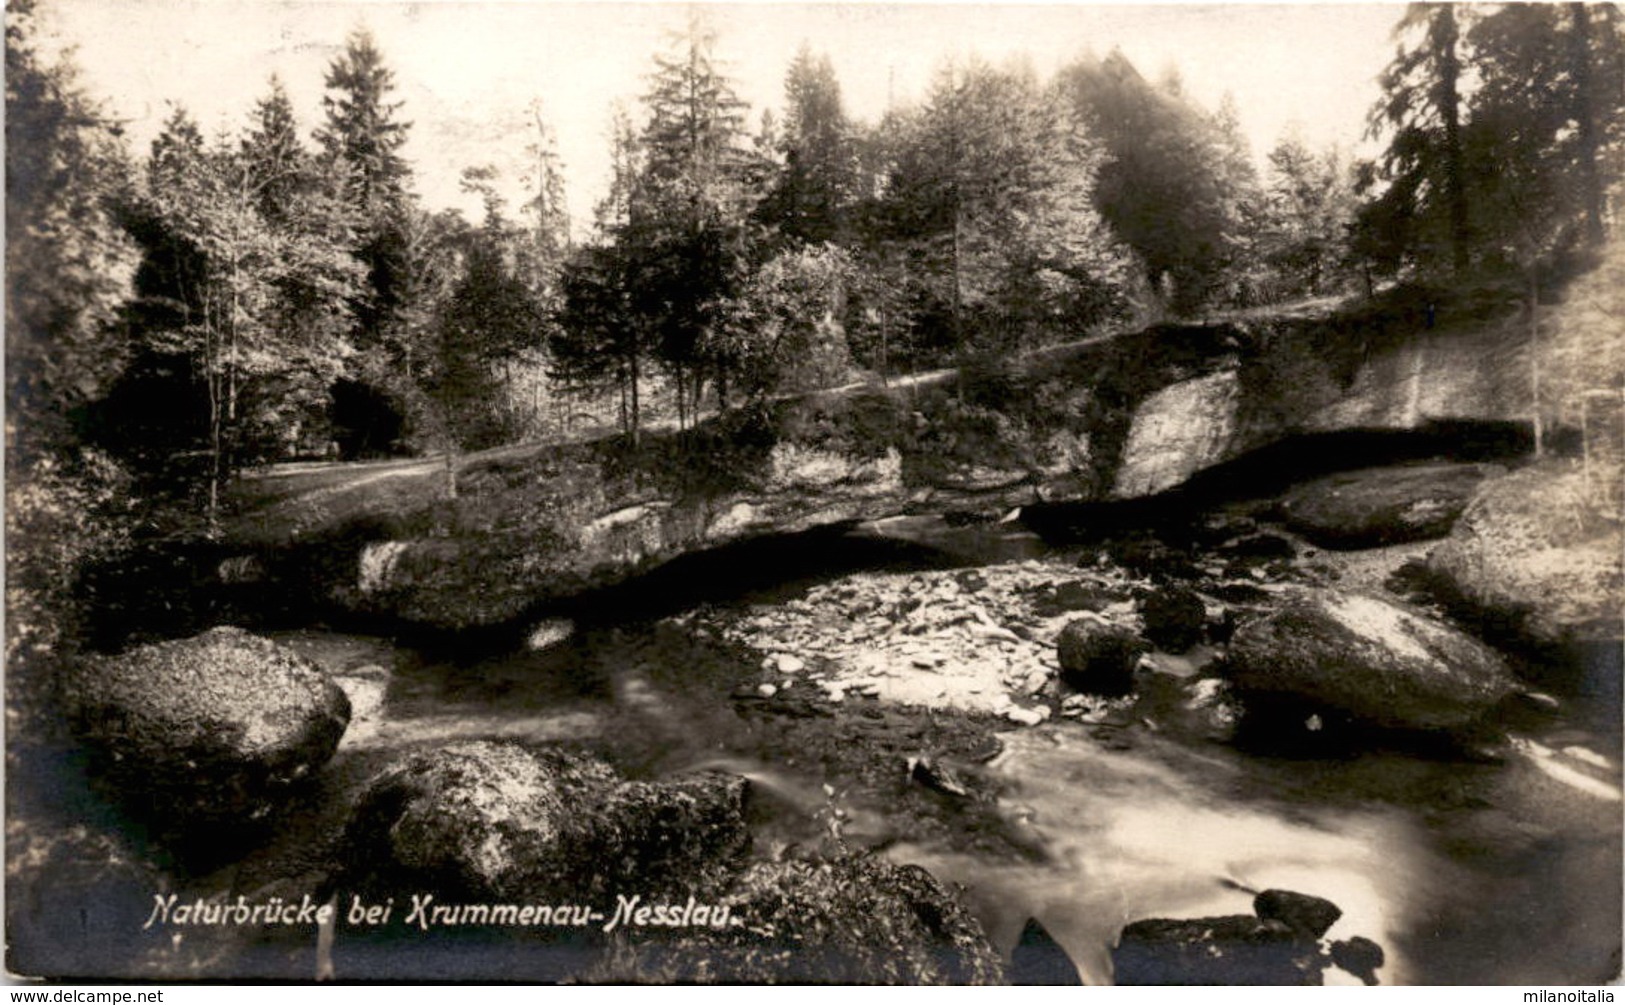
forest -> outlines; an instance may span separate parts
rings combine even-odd
[[[144,537],[212,530],[224,488],[239,471],[275,461],[453,453],[612,427],[632,452],[651,421],[689,427],[703,414],[750,415],[776,396],[941,367],[977,367],[1087,335],[1316,297],[1365,295],[1397,285],[1497,286],[1533,302],[1596,249],[1617,209],[1625,146],[1625,25],[1615,4],[1413,4],[1403,12],[1369,123],[1370,160],[1285,135],[1257,162],[1229,102],[1209,110],[1184,93],[1176,70],[1150,81],[1121,55],[1083,56],[1045,80],[1029,66],[963,59],[942,64],[924,100],[869,123],[849,118],[829,58],[804,47],[784,72],[783,106],[758,113],[737,98],[716,26],[698,17],[652,60],[642,102],[616,110],[612,183],[587,236],[573,235],[548,123],[537,113],[528,199],[509,207],[474,149],[460,183],[485,202],[481,220],[423,206],[402,151],[410,121],[388,56],[359,28],[328,67],[319,124],[310,136],[275,76],[235,130],[208,136],[178,100],[150,150],[132,151],[68,58],[48,61],[36,46],[35,2],[11,6],[6,23],[8,658],[49,652],[70,633],[72,570]]]

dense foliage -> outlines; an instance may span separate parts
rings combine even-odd
[[[1383,151],[1365,164],[1287,133],[1256,162],[1231,100],[1210,111],[1186,94],[1175,71],[1150,82],[1119,52],[1076,59],[1046,80],[1021,62],[995,66],[970,55],[942,64],[923,98],[868,124],[849,116],[830,59],[803,46],[785,72],[783,108],[756,116],[737,95],[714,27],[697,17],[654,58],[642,100],[616,117],[611,186],[584,241],[573,240],[561,169],[540,101],[527,108],[526,196],[510,216],[497,168],[472,162],[462,180],[485,204],[483,220],[427,209],[414,193],[408,120],[388,58],[364,29],[352,33],[328,67],[319,121],[305,134],[287,91],[275,77],[238,126],[208,137],[178,104],[151,148],[134,157],[63,64],[47,66],[35,53],[32,5],[21,3],[7,22],[8,463],[14,476],[47,457],[61,474],[98,456],[155,493],[212,514],[223,488],[243,466],[283,458],[475,449],[568,430],[577,416],[617,417],[633,443],[650,417],[679,423],[870,375],[988,361],[1147,320],[1457,275],[1508,279],[1531,301],[1603,239],[1625,157],[1622,21],[1614,4],[1412,5],[1396,27],[1397,50],[1369,125]]]

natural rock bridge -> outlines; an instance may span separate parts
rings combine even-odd
[[[1049,501],[1100,501],[1150,496],[1178,486],[1197,473],[1293,437],[1353,430],[1419,430],[1439,422],[1527,422],[1530,403],[1524,330],[1509,302],[1429,302],[1413,296],[1344,307],[1326,304],[1197,324],[1163,325],[1045,350],[996,371],[814,394],[774,404],[767,415],[716,417],[685,433],[652,433],[635,453],[616,440],[507,448],[465,457],[457,465],[458,498],[445,499],[441,461],[415,462],[246,478],[227,540],[241,559],[224,567],[227,575],[296,578],[345,609],[445,630],[505,623],[540,605],[623,580],[682,554],[755,537],[907,513],[983,510]]]

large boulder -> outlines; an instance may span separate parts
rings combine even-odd
[[[1499,636],[1559,646],[1616,641],[1624,637],[1625,573],[1620,524],[1594,501],[1619,488],[1588,483],[1584,469],[1562,461],[1535,465],[1486,483],[1465,511],[1450,537],[1432,552],[1428,569],[1446,586],[1446,599],[1470,607]]]
[[[1120,985],[1321,985],[1327,965],[1338,965],[1369,984],[1378,983],[1374,971],[1383,964],[1383,949],[1369,939],[1358,937],[1324,947],[1322,938],[1343,912],[1325,898],[1285,890],[1267,890],[1254,897],[1255,914],[1188,919],[1155,918],[1137,921],[1125,927],[1113,952],[1114,980]]]
[[[1152,590],[1141,599],[1139,605],[1144,624],[1143,635],[1159,648],[1170,653],[1183,653],[1203,640],[1206,624],[1206,608],[1200,597],[1188,588],[1177,586],[1164,586]]]
[[[744,818],[745,779],[731,774],[705,773],[654,783],[624,781],[601,760],[559,749],[530,750],[513,744],[477,741],[414,754],[378,773],[362,797],[346,834],[351,885],[393,893],[407,888],[507,902],[613,904],[616,894],[682,893],[702,890],[726,873],[750,842]]]
[[[976,920],[943,885],[923,869],[862,855],[826,861],[758,862],[744,871],[721,900],[739,924],[720,929],[692,929],[671,940],[642,944],[632,956],[589,977],[607,981],[655,981],[675,983],[955,985],[1004,983],[1003,961]]]
[[[1190,919],[1148,919],[1132,923],[1123,930],[1113,956],[1115,983],[1121,986],[1164,985],[1321,985],[1325,966],[1315,939],[1306,939],[1285,924],[1248,915]]]
[[[1057,637],[1057,656],[1063,681],[1077,690],[1087,693],[1110,695],[1125,695],[1132,689],[1134,672],[1140,656],[1150,650],[1151,646],[1128,627],[1092,618],[1078,618],[1066,624]]]
[[[1452,463],[1375,468],[1337,474],[1301,485],[1284,497],[1282,507],[1288,526],[1323,548],[1356,549],[1439,538],[1447,535],[1483,480],[1498,469],[1489,465]]]
[[[1231,679],[1244,694],[1280,699],[1339,713],[1364,725],[1403,730],[1455,729],[1475,719],[1514,690],[1514,681],[1501,657],[1485,645],[1414,610],[1370,594],[1304,588],[1287,594],[1275,610],[1239,624],[1232,639],[1227,659]]]
[[[269,816],[297,784],[332,757],[352,714],[345,693],[319,667],[286,647],[235,628],[219,626],[193,638],[141,646],[116,657],[88,659],[63,678],[63,697],[76,730],[89,743],[114,790],[166,830],[254,824]]]

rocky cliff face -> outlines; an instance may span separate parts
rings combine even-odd
[[[347,539],[355,559],[323,559],[326,570],[354,568],[325,584],[340,606],[447,629],[502,623],[537,604],[616,582],[686,552],[843,521],[967,508],[986,511],[1045,500],[1127,499],[1160,493],[1217,464],[1294,436],[1353,429],[1411,430],[1437,420],[1520,420],[1528,413],[1528,381],[1518,361],[1523,330],[1506,304],[1430,305],[1413,301],[1189,326],[1163,326],[1057,349],[1015,364],[902,388],[874,387],[783,402],[750,421],[734,414],[684,434],[654,435],[636,456],[607,443],[559,446],[519,462],[473,459],[462,467],[456,504],[424,510],[367,540]]]

